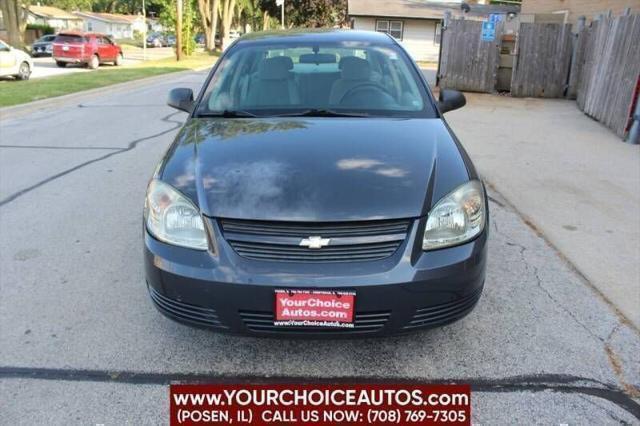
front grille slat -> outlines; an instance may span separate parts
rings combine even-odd
[[[272,332],[283,333],[292,333],[297,332],[329,334],[333,333],[340,334],[364,334],[378,332],[385,326],[390,317],[390,312],[364,313],[355,313],[354,320],[354,328],[348,328],[310,327],[286,327],[274,325],[274,316],[272,312],[260,312],[240,311],[239,314],[244,324],[250,331],[266,333]]]
[[[438,324],[447,323],[462,317],[471,311],[480,298],[482,287],[469,295],[455,301],[441,304],[424,308],[416,309],[415,313],[407,325],[402,328],[407,330],[438,325]]]
[[[253,260],[266,261],[301,262],[356,262],[381,260],[392,256],[406,239],[411,221],[406,219],[389,221],[373,221],[346,223],[326,223],[322,224],[294,222],[263,222],[243,220],[220,219],[219,223],[225,239],[240,256]],[[313,249],[300,245],[301,241],[312,236],[329,238],[329,244],[319,249]]]
[[[167,314],[185,321],[208,327],[224,329],[228,328],[219,320],[215,310],[185,303],[168,298],[158,292],[153,287],[149,286],[148,288],[152,300],[158,309]]]

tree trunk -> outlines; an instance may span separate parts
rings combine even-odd
[[[263,23],[262,30],[265,31],[269,29],[269,22],[270,18],[269,13],[267,10],[264,10],[263,13]]]
[[[182,43],[182,30],[183,8],[183,0],[177,0],[176,3],[176,57],[177,61],[183,60]]]
[[[14,47],[19,48],[24,47],[24,32],[26,28],[26,20],[23,19],[23,12],[21,6],[22,3],[17,0],[0,0],[0,10],[1,10],[5,27],[8,33],[8,43]]]
[[[213,0],[213,5],[211,11],[211,37],[213,48],[215,48],[215,39],[218,27],[219,15],[220,0]]]
[[[211,39],[211,15],[210,10],[211,2],[208,0],[197,0],[199,12],[201,19],[201,25],[203,29],[205,37],[205,46],[207,50],[211,50],[213,42]]]
[[[229,33],[234,13],[235,4],[235,0],[224,0],[221,27],[222,50],[226,49],[230,42],[229,37]]]

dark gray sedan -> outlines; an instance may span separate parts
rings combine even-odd
[[[443,89],[437,102],[417,66],[394,39],[382,33],[350,31],[257,33],[238,39],[220,58],[195,100],[191,89],[173,89],[168,104],[189,114],[188,120],[156,169],[147,189],[144,212],[144,257],[147,285],[152,300],[162,313],[181,322],[218,331],[261,336],[336,337],[387,335],[443,325],[460,319],[473,310],[483,291],[487,253],[488,205],[484,187],[470,159],[442,116],[446,112],[466,104],[462,93]]]

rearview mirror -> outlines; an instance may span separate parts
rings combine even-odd
[[[466,100],[464,95],[460,91],[448,89],[441,89],[440,92],[438,105],[441,113],[444,113],[461,108],[466,105]]]
[[[192,112],[194,101],[193,90],[186,88],[174,88],[169,93],[167,104],[168,105],[176,109],[187,112]]]

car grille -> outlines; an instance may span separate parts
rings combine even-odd
[[[409,323],[403,327],[406,330],[423,327],[435,326],[451,322],[461,318],[470,312],[478,301],[482,292],[482,287],[480,289],[469,295],[461,299],[448,303],[417,309]]]
[[[239,255],[249,259],[290,262],[346,262],[379,260],[391,257],[406,239],[411,220],[377,221],[346,223],[307,224],[298,222],[265,222],[221,219],[219,223],[226,240]],[[301,241],[312,236],[326,238],[330,240],[328,245],[318,249],[309,248],[300,245]]]
[[[286,327],[274,325],[274,314],[270,312],[240,311],[239,314],[244,324],[249,331],[267,333],[271,332],[284,333],[297,333],[303,332],[306,334],[310,333],[335,334],[363,334],[379,332],[386,324],[390,316],[390,311],[376,312],[367,312],[355,313],[354,320],[354,328],[308,327],[300,327],[292,326]]]
[[[222,324],[217,315],[215,310],[181,302],[165,297],[155,290],[152,286],[148,286],[149,292],[152,300],[158,309],[163,313],[171,317],[197,325],[222,329],[229,328]]]

